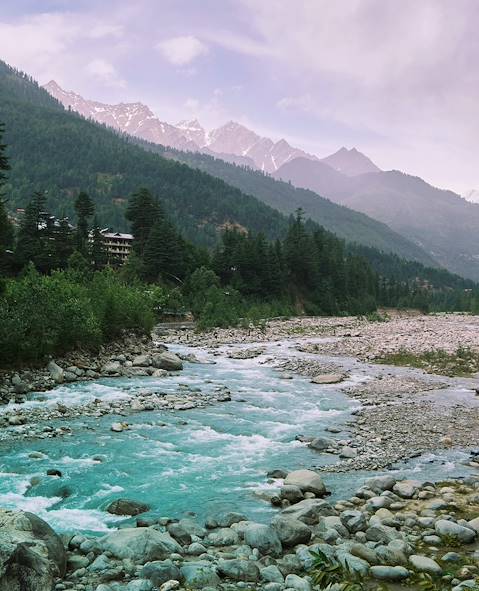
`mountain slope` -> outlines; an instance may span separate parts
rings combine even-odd
[[[381,171],[354,176],[332,175],[324,168],[324,164],[311,161],[303,158],[288,162],[274,176],[291,182],[297,186],[317,191],[338,203],[362,212],[384,223],[425,250],[443,266],[456,273],[477,280],[479,279],[479,240],[477,232],[479,225],[479,205],[468,202],[455,193],[435,188],[419,178],[397,171]]]
[[[306,215],[323,226],[328,230],[347,240],[380,249],[385,252],[391,252],[405,258],[418,261],[429,266],[437,266],[437,262],[419,247],[383,224],[347,207],[341,207],[311,191],[295,187],[289,183],[279,181],[259,171],[254,171],[229,164],[221,160],[203,154],[170,150],[158,145],[144,144],[148,148],[211,174],[238,188],[245,193],[253,195],[262,201],[286,214],[292,214],[299,208],[303,209]],[[339,174],[325,164],[317,163],[328,170],[333,179]]]
[[[287,219],[277,211],[216,178],[182,164],[147,151],[132,143],[129,138],[65,110],[61,105],[31,79],[16,72],[0,61],[0,120],[6,124],[5,138],[12,167],[6,188],[9,208],[24,207],[36,190],[47,192],[49,208],[55,213],[73,214],[73,202],[80,188],[89,192],[94,200],[101,223],[120,229],[126,228],[124,213],[128,196],[140,187],[146,186],[161,198],[169,215],[186,236],[198,244],[214,245],[223,225],[233,224],[258,232],[263,232],[271,238],[283,236],[287,228]]]

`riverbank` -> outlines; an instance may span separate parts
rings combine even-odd
[[[141,512],[149,509],[124,500],[123,506],[139,516],[135,527],[127,527],[98,538],[72,534],[59,537],[44,523],[29,514],[0,511],[0,539],[2,570],[1,588],[11,591],[27,588],[32,591],[142,591],[258,589],[263,591],[362,590],[385,590],[420,589],[460,591],[478,588],[479,478],[423,483],[413,480],[398,481],[390,476],[372,478],[351,497],[333,504],[324,499],[327,487],[315,472],[300,470],[275,480],[281,509],[268,524],[257,523],[236,512],[215,513],[202,523],[191,514],[179,520],[166,517],[156,520],[141,519]],[[20,556],[19,546],[26,543],[29,562]]]

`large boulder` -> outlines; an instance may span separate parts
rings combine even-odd
[[[144,503],[132,500],[126,499],[116,499],[110,503],[106,509],[110,514],[120,515],[135,516],[150,510],[150,506]]]
[[[367,479],[365,485],[375,492],[378,493],[388,490],[391,491],[396,483],[396,479],[390,475],[384,475],[380,476],[377,476]]]
[[[320,475],[315,472],[310,470],[303,469],[301,470],[297,470],[289,473],[284,481],[284,485],[294,485],[299,487],[304,492],[310,492],[318,496],[324,496],[328,494],[325,486]]]
[[[272,526],[276,531],[283,547],[292,547],[301,544],[307,544],[310,540],[312,536],[312,530],[304,523],[297,519],[289,517],[277,517],[272,524]]]
[[[99,543],[103,551],[108,551],[115,557],[121,559],[130,559],[134,562],[142,564],[151,561],[162,560],[168,558],[171,553],[182,553],[182,548],[170,535],[151,528],[125,528],[113,532],[101,538]]]
[[[66,567],[66,555],[61,539],[46,522],[31,513],[19,511],[0,510],[0,591],[50,591],[53,587],[55,578],[64,576]]]
[[[48,363],[47,368],[51,376],[56,383],[63,383],[64,379],[64,370],[57,364],[56,364],[53,360]]]
[[[170,371],[175,371],[183,369],[183,364],[181,359],[177,355],[173,353],[168,351],[162,352],[151,355],[151,365],[156,368],[165,370]]]
[[[412,498],[415,494],[419,490],[421,486],[421,482],[417,480],[403,480],[398,482],[394,485],[392,490],[400,497],[408,499]]]
[[[277,556],[281,555],[282,545],[277,532],[272,526],[258,523],[250,523],[244,530],[244,542],[252,548],[256,548],[263,555],[268,555]]]
[[[181,576],[178,567],[169,559],[166,560],[149,562],[142,568],[141,573],[142,578],[150,580],[155,587],[159,587],[170,580],[178,580],[179,582]]]
[[[219,529],[212,531],[206,538],[209,544],[216,547],[221,546],[230,546],[235,545],[239,543],[239,536],[233,529],[229,528],[219,528]]]
[[[218,572],[225,577],[237,581],[257,582],[260,576],[260,572],[258,567],[254,561],[241,559],[220,559],[218,563]]]
[[[464,527],[454,522],[443,519],[441,519],[436,522],[435,527],[436,532],[439,536],[455,540],[465,544],[472,543],[476,537],[476,531],[468,527]]]
[[[314,525],[318,523],[320,517],[327,516],[336,515],[336,510],[326,501],[319,499],[306,499],[296,504],[286,508],[282,511],[281,515],[287,517],[291,517],[300,521],[308,525]]]
[[[195,562],[186,562],[180,567],[180,571],[187,589],[203,589],[206,587],[211,587],[216,588],[221,582],[215,566],[209,562],[205,561],[199,561]]]

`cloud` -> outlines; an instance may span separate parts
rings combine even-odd
[[[300,111],[308,113],[314,110],[314,102],[312,96],[308,93],[300,96],[287,96],[282,98],[277,101],[276,106],[282,110],[287,111]]]
[[[197,38],[193,36],[179,36],[166,39],[158,43],[155,47],[163,56],[167,60],[172,64],[178,66],[182,66],[189,65],[199,57],[208,53],[208,47]]]
[[[113,65],[109,62],[103,59],[97,58],[88,63],[86,67],[86,72],[95,78],[108,86],[123,88],[126,86],[126,81],[121,78]]]

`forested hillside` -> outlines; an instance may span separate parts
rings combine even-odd
[[[81,187],[90,194],[95,204],[100,223],[119,229],[127,229],[124,213],[128,196],[140,186],[146,186],[160,198],[171,218],[186,236],[198,243],[214,245],[222,228],[233,223],[272,238],[283,236],[287,228],[287,219],[278,212],[217,178],[145,150],[106,128],[85,120],[72,112],[65,111],[61,105],[31,79],[17,72],[0,62],[0,119],[6,126],[5,138],[12,167],[5,190],[10,211],[25,206],[35,191],[46,192],[47,206],[53,213],[73,216],[73,203]]]

